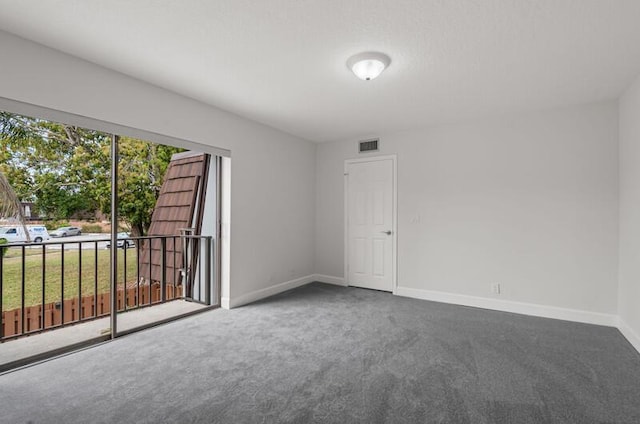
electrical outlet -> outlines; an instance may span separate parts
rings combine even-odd
[[[500,283],[493,283],[491,286],[492,293],[497,295],[501,294],[501,288]]]

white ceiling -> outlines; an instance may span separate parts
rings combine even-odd
[[[490,115],[568,105],[617,97],[640,72],[640,1],[632,0],[181,0],[0,0],[0,28],[21,36],[311,140],[320,141],[347,139]],[[370,50],[385,52],[393,61],[379,79],[367,82],[356,79],[344,64],[351,54]]]

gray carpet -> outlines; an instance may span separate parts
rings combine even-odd
[[[217,310],[139,333],[0,377],[0,422],[5,423],[499,423],[640,423],[640,356],[615,329],[409,299],[373,291],[314,283],[248,306],[229,311]]]

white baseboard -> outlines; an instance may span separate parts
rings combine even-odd
[[[228,309],[233,308],[263,299],[277,294],[315,281],[314,274],[288,281],[271,286],[235,297],[221,299],[221,306]]]
[[[626,322],[616,315],[579,310],[536,304],[464,295],[404,287],[397,287],[395,294],[400,296],[451,304],[461,305],[541,317],[557,319],[606,326],[616,327],[635,349],[640,353],[640,337]],[[347,286],[344,278],[318,274],[312,274],[307,276],[281,283],[245,294],[233,299],[226,297],[221,298],[221,307],[227,309],[237,307],[316,281],[341,286]]]
[[[619,322],[616,315],[550,306],[489,298],[471,296],[403,287],[397,287],[396,294],[401,296],[433,301],[459,305],[475,307],[534,316],[572,321],[584,323],[616,327]]]
[[[344,278],[320,274],[314,274],[313,276],[314,280],[319,282],[336,285],[340,286],[344,286],[346,287],[347,285]]]
[[[619,316],[618,322],[618,326],[617,326],[619,330],[622,334],[636,350],[640,353],[640,336]]]
[[[258,290],[236,297],[238,298],[221,297],[221,307],[225,309],[229,309],[247,304],[282,292],[288,290],[316,281],[324,283],[342,286],[347,286],[343,278],[319,274],[312,274],[307,276],[281,283],[262,289]]]
[[[221,300],[221,307],[224,309],[230,309],[230,301],[229,297],[222,297]]]

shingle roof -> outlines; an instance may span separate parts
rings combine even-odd
[[[168,167],[160,193],[153,213],[148,235],[169,235],[177,237],[166,239],[166,253],[165,267],[167,285],[181,282],[179,270],[183,267],[182,244],[180,237],[180,229],[194,228],[194,234],[200,234],[209,161],[209,155],[195,152],[184,152],[173,156]],[[142,244],[140,254],[140,275],[144,278],[144,282],[148,282],[149,272],[149,244],[151,244],[151,281],[161,281],[161,240],[156,239],[151,242],[147,240]]]

